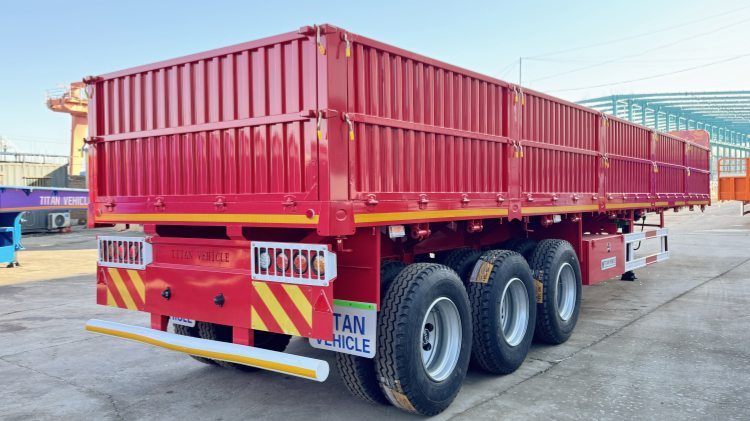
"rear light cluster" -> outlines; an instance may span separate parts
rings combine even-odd
[[[97,238],[98,244],[98,262],[99,266],[132,269],[143,269],[152,262],[152,248],[151,244],[147,243],[145,238],[129,237],[103,236]]]
[[[254,279],[311,285],[325,286],[336,277],[336,255],[328,249],[328,245],[266,242],[251,242],[252,253],[251,266]]]

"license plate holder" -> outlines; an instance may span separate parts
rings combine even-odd
[[[350,301],[334,300],[333,319],[333,340],[327,341],[311,338],[309,340],[311,346],[315,348],[350,354],[367,358],[375,357],[377,318],[377,308],[375,304]]]

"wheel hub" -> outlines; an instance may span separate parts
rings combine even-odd
[[[577,293],[576,284],[576,278],[575,273],[572,267],[569,263],[564,263],[558,272],[556,282],[555,303],[559,317],[564,321],[566,321],[570,319],[574,313]]]
[[[421,335],[421,350],[422,364],[428,376],[435,381],[442,381],[449,377],[453,371],[459,359],[462,339],[462,329],[460,316],[456,305],[448,297],[440,297],[433,301],[429,307],[422,324]]]
[[[499,324],[504,340],[511,346],[515,346],[521,343],[527,331],[529,318],[529,310],[528,293],[524,284],[519,278],[512,278],[506,285],[501,296],[499,308]]]

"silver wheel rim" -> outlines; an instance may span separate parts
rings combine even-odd
[[[577,293],[576,288],[576,278],[575,273],[572,267],[569,263],[564,263],[559,270],[557,275],[555,300],[559,317],[564,321],[568,321],[572,317],[575,307],[576,297]]]
[[[440,297],[431,303],[423,320],[420,341],[422,364],[429,377],[435,381],[443,381],[452,373],[458,362],[462,340],[462,331],[460,315],[455,304],[448,297]]]
[[[526,333],[528,327],[529,311],[528,293],[524,284],[519,278],[512,278],[506,285],[501,296],[500,307],[500,323],[502,334],[506,342],[511,346],[515,346],[521,343]]]

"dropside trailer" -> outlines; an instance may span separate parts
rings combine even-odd
[[[85,79],[89,100],[90,224],[142,224],[143,237],[100,236],[96,302],[150,314],[150,329],[92,319],[89,330],[184,352],[203,363],[250,370],[260,368],[320,381],[328,377],[328,362],[283,352],[292,337],[307,338],[312,346],[335,351],[338,370],[350,392],[359,397],[428,416],[444,410],[458,394],[471,357],[480,369],[497,374],[511,373],[521,365],[533,339],[559,345],[571,336],[579,315],[582,287],[615,277],[633,279],[634,270],[670,257],[663,212],[709,206],[709,150],[705,133],[662,133],[531,90],[391,46],[330,25],[315,25],[277,36]],[[641,255],[636,245],[643,240],[658,243],[652,253]]]

